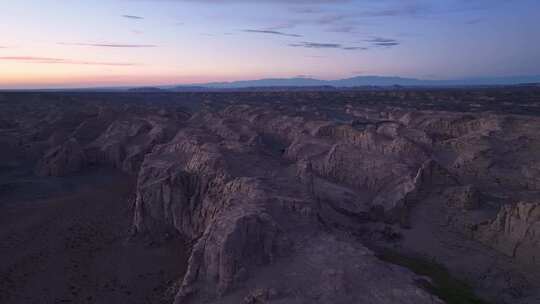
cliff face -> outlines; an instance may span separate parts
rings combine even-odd
[[[35,171],[37,175],[46,176],[64,176],[78,172],[84,168],[86,164],[86,154],[76,139],[70,138],[69,140],[49,150],[42,158],[37,165]]]
[[[129,173],[137,173],[145,155],[150,152],[153,147],[170,139],[174,134],[177,129],[177,123],[166,118],[149,116],[144,118],[135,117],[127,119],[116,120],[109,126],[107,130],[86,147],[91,152],[92,162],[106,163]]]
[[[540,265],[540,203],[536,202],[519,202],[514,205],[506,205],[502,207],[495,218],[488,222],[478,225],[474,235],[478,240],[495,249],[524,263],[535,265]]]
[[[180,122],[187,117],[183,116],[179,118],[155,114],[150,111],[143,114],[133,110],[120,110],[112,108],[99,108],[96,113],[78,121],[78,123],[72,122],[69,128],[56,126],[60,131],[54,132],[42,146],[46,152],[42,155],[35,170],[40,175],[63,176],[77,172],[89,166],[96,165],[105,165],[117,168],[131,174],[136,174],[146,154],[150,152],[155,145],[165,142],[171,139],[179,127]],[[55,120],[61,120],[58,124],[65,125],[64,116]]]
[[[328,201],[339,202],[343,194],[338,192],[333,193],[324,189],[335,189],[338,185],[320,178],[313,186],[313,168],[300,169],[306,160],[291,161],[291,156],[284,151],[272,151],[273,147],[267,144],[273,138],[284,145],[288,143],[277,130],[274,134],[266,132],[242,117],[231,119],[231,108],[224,113],[208,114],[193,117],[189,127],[182,130],[169,143],[158,146],[145,158],[140,172],[136,203],[135,227],[138,233],[157,233],[172,228],[196,240],[189,263],[188,271],[183,279],[175,303],[196,303],[203,300],[224,299],[236,304],[243,297],[242,286],[259,284],[276,292],[274,297],[293,300],[291,285],[296,288],[294,298],[321,302],[325,300],[348,301],[368,299],[373,303],[385,303],[391,299],[397,300],[397,295],[369,295],[354,291],[354,286],[372,287],[371,293],[378,292],[380,282],[366,280],[377,272],[385,273],[390,277],[403,278],[388,283],[401,293],[399,303],[429,303],[432,297],[412,284],[415,275],[397,267],[385,269],[367,249],[357,245],[359,252],[364,252],[363,257],[352,257],[355,251],[346,240],[335,239],[325,232],[320,218],[325,212],[316,192],[324,192]],[[312,281],[294,275],[294,271],[320,273],[332,272],[327,279]],[[264,274],[266,265],[272,265],[270,270],[289,278],[289,287]],[[324,263],[305,265],[286,266],[291,259],[297,261],[314,259]],[[340,254],[350,259],[361,261],[362,267],[349,269]],[[321,298],[312,294],[316,286],[321,289]],[[309,250],[313,243],[320,246],[316,252]],[[330,282],[333,275],[338,276],[339,282]],[[320,284],[338,284],[330,289]],[[363,202],[349,202],[362,207]],[[346,295],[340,295],[348,289],[352,290]],[[330,244],[337,246],[331,251]],[[335,269],[327,268],[333,264]]]
[[[137,231],[143,233],[173,229],[196,240],[190,261],[190,266],[177,295],[177,303],[197,299],[234,296],[236,291],[248,282],[261,282],[275,290],[279,288],[260,278],[261,266],[272,264],[272,269],[279,269],[282,259],[309,259],[313,254],[305,251],[306,242],[321,242],[320,238],[326,238],[322,228],[328,225],[333,226],[357,227],[364,222],[379,221],[409,225],[409,213],[424,197],[448,189],[449,203],[465,210],[478,207],[476,190],[468,186],[461,186],[459,179],[434,158],[434,140],[425,131],[411,128],[400,122],[392,122],[383,118],[373,121],[348,125],[300,116],[292,116],[267,108],[243,106],[231,106],[218,113],[198,113],[170,142],[156,147],[145,159],[139,174],[135,221]],[[451,136],[468,132],[471,128],[456,127],[456,131],[451,131],[450,123],[442,129]],[[309,298],[308,287],[297,281],[303,297]],[[315,235],[299,237],[296,231],[321,231]],[[335,271],[342,274],[345,266],[341,265]],[[327,263],[339,263],[328,256]],[[359,272],[353,276],[362,277]]]
[[[300,116],[292,117],[277,112],[260,108],[232,107],[225,110],[225,115],[245,119],[258,131],[279,141],[284,148],[283,158],[301,165],[303,163],[309,163],[310,172],[314,177],[316,193],[325,192],[317,190],[319,183],[341,185],[356,193],[358,209],[367,209],[381,210],[389,222],[405,221],[406,216],[403,211],[411,201],[413,194],[419,186],[420,179],[416,179],[424,163],[429,160],[429,150],[424,143],[417,139],[422,132],[415,132],[398,123],[385,121],[375,121],[346,125],[329,121],[309,119]]]

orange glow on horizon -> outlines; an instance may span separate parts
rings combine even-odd
[[[177,73],[161,73],[157,70],[139,71],[132,67],[114,67],[115,70],[122,69],[125,71],[114,71],[111,69],[97,69],[94,67],[66,66],[59,64],[29,64],[0,64],[0,89],[5,88],[65,88],[107,86],[138,86],[171,85],[191,84],[221,81],[231,81],[242,80],[244,76],[237,73],[233,73],[227,74],[222,71],[218,74],[214,73],[206,75],[189,75]],[[263,75],[259,75],[253,74],[246,77],[264,77]]]

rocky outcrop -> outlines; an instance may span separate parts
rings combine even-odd
[[[212,222],[205,232],[195,245],[190,258],[188,269],[177,295],[175,303],[185,303],[191,298],[220,297],[233,290],[248,279],[255,279],[257,274],[257,267],[266,266],[289,254],[291,250],[291,243],[286,234],[270,215],[259,209],[249,210],[239,206],[233,212],[229,211]]]
[[[126,107],[122,109],[115,107],[105,107],[101,106],[72,116],[65,113],[54,111],[45,117],[46,130],[30,135],[34,138],[40,138],[39,147],[37,143],[32,144],[33,150],[42,148],[54,150],[59,150],[68,138],[76,141],[85,154],[84,163],[77,167],[80,169],[90,165],[103,165],[115,167],[131,174],[136,174],[146,154],[150,152],[154,146],[167,141],[175,134],[182,120],[187,119],[185,114],[168,113],[164,110],[155,110],[156,114],[149,109],[134,107]],[[41,155],[41,163],[47,163],[51,155]],[[46,135],[40,134],[50,132],[46,140],[40,139]],[[74,168],[61,174],[75,173]],[[43,171],[39,167],[36,172]]]
[[[154,146],[169,140],[174,134],[178,127],[178,122],[162,117],[150,115],[146,117],[134,117],[116,120],[98,137],[85,147],[91,163],[106,164],[113,166],[129,173],[136,174],[146,154],[150,152]],[[93,123],[88,122],[89,126]]]
[[[536,202],[520,202],[514,205],[506,205],[501,208],[495,219],[491,221],[476,226],[474,234],[475,238],[489,246],[505,254],[514,258],[518,261],[527,264],[540,265],[540,203]]]
[[[478,190],[471,185],[465,186],[450,187],[446,188],[443,193],[443,197],[445,198],[446,202],[449,207],[459,209],[464,211],[473,210],[477,209],[481,207],[481,203],[480,194]]]
[[[260,275],[245,282],[243,290],[234,291],[216,300],[207,303],[252,303],[257,300],[268,301],[263,303],[353,303],[374,303],[378,304],[389,303],[433,303],[440,304],[445,303],[418,287],[414,281],[419,279],[403,268],[387,264],[377,259],[372,252],[361,245],[345,239],[340,239],[324,233],[311,235],[303,241],[298,241],[294,247],[295,254],[278,260],[269,267],[260,270]]]
[[[184,297],[191,294],[197,286],[211,293],[223,294],[250,273],[252,266],[268,263],[285,250],[286,240],[280,227],[265,210],[265,202],[268,198],[257,179],[236,174],[230,167],[232,160],[228,159],[226,153],[215,144],[219,138],[196,129],[183,130],[169,143],[156,148],[145,160],[139,175],[139,183],[136,204],[135,226],[138,233],[158,233],[166,229],[175,229],[190,238],[198,240],[193,250],[189,268],[180,292]]]
[[[80,171],[86,164],[86,156],[82,148],[76,139],[71,138],[64,143],[49,150],[39,162],[36,167],[35,171],[37,175],[44,176],[65,176]]]
[[[302,117],[291,117],[268,109],[240,106],[233,106],[224,110],[224,116],[245,120],[261,133],[276,139],[284,146],[283,157],[299,164],[308,163],[315,178],[315,188],[323,188],[318,194],[333,192],[337,185],[348,188],[348,192],[355,193],[358,197],[354,207],[341,208],[343,195],[325,196],[325,201],[354,217],[364,217],[366,207],[374,209],[377,219],[393,222],[399,222],[406,217],[405,198],[415,187],[414,180],[423,163],[429,159],[429,139],[420,131],[409,130],[398,122],[382,121],[349,124],[335,123]],[[363,210],[358,213],[348,211],[353,210]]]
[[[175,303],[239,303],[244,299],[253,299],[246,287],[257,283],[258,288],[274,289],[272,296],[285,301],[308,301],[324,303],[334,298],[336,303],[359,299],[384,304],[392,299],[398,303],[431,303],[433,297],[414,285],[415,275],[402,269],[387,269],[364,248],[365,257],[353,257],[356,249],[344,241],[334,240],[323,232],[319,219],[322,212],[318,195],[305,184],[310,169],[284,162],[279,154],[264,154],[267,148],[261,135],[253,132],[249,121],[223,119],[219,114],[206,114],[192,118],[189,127],[181,130],[170,142],[158,146],[145,158],[139,174],[136,204],[135,227],[138,234],[153,234],[174,230],[195,241],[188,267],[177,294]],[[404,297],[398,299],[396,294],[383,296],[383,290],[377,291],[378,283],[368,277],[383,272],[397,280],[388,283]],[[311,281],[311,275],[296,276],[294,272],[319,273],[324,272],[328,265],[334,266],[327,279]],[[351,269],[345,264],[345,257],[355,259],[364,266]],[[286,277],[296,290],[291,290],[292,285],[277,284],[273,278],[279,276]],[[327,245],[342,248],[339,252],[329,251]],[[341,277],[339,285],[332,279],[337,273]],[[361,284],[368,293],[354,291]],[[307,248],[312,244],[318,244],[316,250]],[[210,126],[206,123],[210,120],[218,122]],[[307,264],[300,262],[310,259],[314,262]],[[264,273],[273,272],[270,276]],[[336,199],[330,195],[328,199]]]

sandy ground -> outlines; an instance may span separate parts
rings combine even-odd
[[[79,176],[67,178],[36,178],[20,168],[15,160],[8,161],[4,160],[0,175],[0,304],[23,303],[169,303],[172,295],[166,296],[168,287],[182,277],[186,267],[187,253],[186,247],[180,239],[175,237],[158,244],[137,240],[128,240],[132,218],[131,202],[135,180],[112,170],[102,170],[87,172]]]

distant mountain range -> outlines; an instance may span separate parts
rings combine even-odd
[[[322,80],[311,78],[300,77],[292,78],[274,78],[228,82],[215,82],[175,86],[159,87],[163,89],[178,90],[230,89],[252,88],[279,87],[325,87],[348,88],[354,87],[377,86],[388,87],[386,86],[432,87],[471,86],[513,85],[535,83],[540,83],[540,75],[534,76],[522,76],[504,77],[482,78],[472,78],[449,80],[425,80],[413,78],[374,76],[361,76],[336,80]]]
[[[123,92],[127,91],[134,92],[201,92],[242,91],[328,91],[344,89],[363,90],[392,88],[396,86],[407,87],[441,87],[492,86],[529,86],[540,87],[540,75],[532,76],[493,77],[477,78],[469,78],[449,80],[428,80],[412,78],[379,76],[363,76],[334,80],[323,80],[305,77],[285,78],[273,78],[227,82],[216,82],[178,85],[130,87],[126,86],[110,87],[37,89],[5,89],[0,91],[32,91],[55,92],[71,91],[94,92]]]

